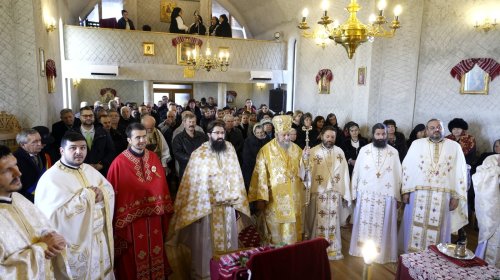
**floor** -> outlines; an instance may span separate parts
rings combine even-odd
[[[350,256],[348,252],[349,250],[350,237],[352,232],[352,228],[343,228],[341,233],[342,235],[342,252],[344,256],[344,260],[334,261],[330,261],[331,275],[331,279],[340,280],[349,280],[362,279],[363,268],[364,264],[362,258]],[[383,265],[377,264],[373,265],[370,272],[371,276],[370,280],[380,280],[395,279],[395,276],[397,267],[397,263],[390,263]],[[467,248],[474,251],[477,245],[478,232],[474,230],[470,226],[466,226],[467,238],[468,243]],[[458,237],[453,236],[451,241],[453,241]]]

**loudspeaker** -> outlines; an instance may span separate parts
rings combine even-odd
[[[275,112],[275,113],[286,112],[286,102],[287,94],[286,90],[285,90],[278,88],[277,89],[273,89],[269,91],[269,109]]]

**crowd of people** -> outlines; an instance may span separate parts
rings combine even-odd
[[[183,10],[179,7],[175,7],[172,11],[170,21],[169,32],[172,33],[192,34],[201,35],[206,35],[232,38],[232,27],[226,14],[222,14],[218,17],[212,16],[208,30],[204,24],[203,19],[197,11],[193,14],[194,18],[194,22],[189,27],[184,23],[183,14]],[[122,10],[122,16],[118,21],[116,26],[118,29],[135,30],[134,22],[128,17],[128,10]],[[148,25],[144,25],[142,29],[144,31],[151,31],[151,27]]]
[[[474,188],[482,190],[477,199],[500,201],[498,182],[500,171],[500,140],[495,141],[493,150],[476,159],[475,138],[467,133],[468,125],[463,119],[455,118],[447,124],[450,134],[445,137],[443,123],[436,118],[415,126],[408,139],[397,130],[396,122],[390,119],[372,126],[369,137],[362,137],[358,123],[349,121],[341,128],[334,113],[319,117],[299,110],[285,113],[272,112],[264,103],[257,109],[248,98],[243,108],[217,107],[214,98],[191,99],[184,108],[165,97],[156,104],[122,103],[119,96],[105,104],[98,101],[91,107],[85,102],[76,114],[70,109],[61,109],[60,120],[49,128],[41,126],[23,130],[15,137],[20,147],[13,154],[4,146],[0,146],[0,196],[1,226],[10,232],[0,239],[1,270],[14,277],[24,274],[31,279],[66,279],[71,277],[83,279],[163,279],[173,272],[183,279],[206,279],[210,277],[209,261],[213,255],[239,249],[238,233],[244,228],[253,227],[258,234],[261,245],[292,244],[302,240],[321,237],[330,241],[326,252],[330,260],[342,259],[341,226],[353,224],[349,254],[359,257],[365,243],[370,239],[378,249],[377,263],[396,262],[400,253],[423,251],[430,245],[451,241],[451,233],[458,231],[460,240],[466,239],[464,227],[476,211],[481,232],[477,254],[499,268],[499,243],[498,203],[474,204]],[[470,187],[468,166],[473,168],[474,187]],[[398,212],[404,212],[398,228]],[[479,215],[489,218],[481,221]]]

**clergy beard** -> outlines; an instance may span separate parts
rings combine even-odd
[[[329,149],[333,148],[334,144],[334,142],[332,141],[323,141],[322,143],[325,148]]]
[[[440,142],[443,138],[443,134],[440,132],[436,132],[434,133],[430,136],[429,137],[432,142]]]
[[[387,144],[387,139],[374,139],[373,141],[373,145],[378,148],[385,148]]]
[[[226,149],[227,148],[226,143],[224,139],[213,140],[211,139],[210,143],[211,149],[217,153],[224,152]]]
[[[289,142],[283,141],[285,142],[280,142],[278,141],[279,144],[283,149],[288,150],[288,149],[290,146],[290,142],[288,141]]]

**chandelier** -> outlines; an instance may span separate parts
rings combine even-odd
[[[211,69],[218,70],[222,72],[227,72],[229,65],[229,50],[220,50],[218,55],[213,55],[210,47],[210,43],[211,42],[207,41],[207,46],[205,51],[205,55],[199,54],[195,49],[186,51],[187,59],[187,65],[188,69],[192,70],[196,70],[203,69],[210,73]]]
[[[384,15],[384,11],[387,5],[386,0],[380,0],[377,5],[378,13],[378,17],[373,14],[369,17],[369,25],[363,24],[357,17],[357,12],[362,8],[355,0],[351,0],[346,9],[349,13],[349,18],[343,23],[339,24],[337,20],[334,20],[328,16],[328,10],[329,4],[328,0],[322,0],[321,7],[323,13],[318,23],[324,30],[328,34],[328,38],[343,46],[346,49],[349,59],[352,59],[357,47],[361,44],[367,41],[372,41],[376,37],[383,37],[390,38],[395,35],[396,30],[400,28],[399,16],[402,11],[401,5],[396,5],[394,9],[394,19],[390,24],[388,28],[386,27],[387,21]],[[304,30],[310,29],[306,20],[309,12],[306,7],[302,13],[302,20],[297,27],[303,31],[302,35],[307,38],[315,38],[319,37]],[[321,46],[324,48],[326,44]]]

